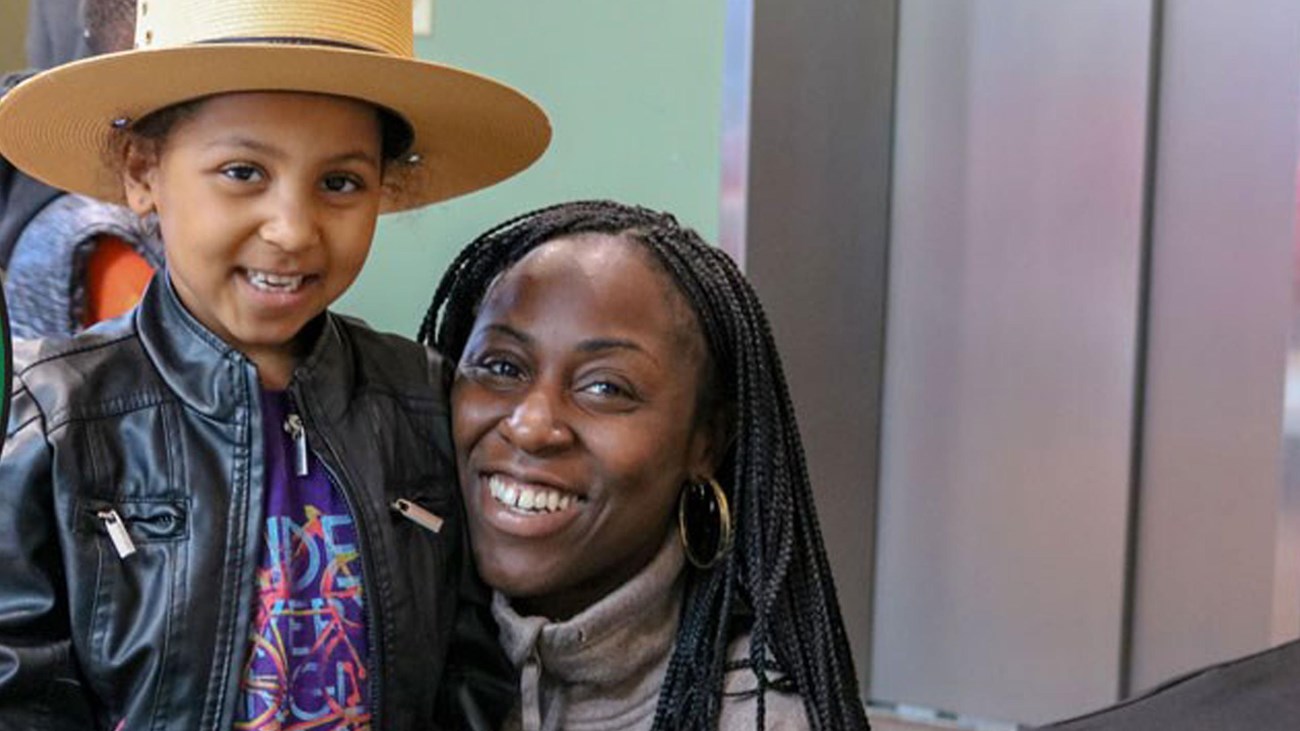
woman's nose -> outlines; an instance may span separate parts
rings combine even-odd
[[[503,432],[507,440],[520,449],[532,453],[539,453],[566,447],[572,443],[573,434],[568,425],[558,416],[554,397],[541,388],[534,388],[529,391],[503,422]]]

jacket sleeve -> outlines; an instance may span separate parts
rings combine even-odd
[[[11,405],[9,428],[0,457],[0,669],[0,731],[35,731],[94,728],[86,695],[77,672],[70,634],[67,600],[53,499],[50,450],[44,431],[44,421],[33,399],[17,379]]]
[[[461,532],[461,541],[452,559],[456,563],[449,574],[456,577],[457,605],[455,622],[442,681],[438,690],[437,719],[440,728],[473,731],[489,731],[499,728],[516,704],[518,691],[518,673],[500,646],[497,626],[491,614],[491,591],[481,580],[474,565],[468,534],[466,530]],[[432,384],[448,393],[454,376],[454,366],[431,349],[426,348]],[[439,448],[449,449],[448,458],[452,460],[450,426],[447,422],[444,432],[438,436]],[[467,525],[459,490],[454,490],[460,525]]]
[[[490,609],[491,593],[479,577],[473,563],[466,530],[460,557],[458,603],[454,631],[449,646],[447,661],[439,694],[439,724],[441,728],[485,731],[500,728],[509,712],[517,705],[518,687],[518,672],[500,647],[497,628]]]

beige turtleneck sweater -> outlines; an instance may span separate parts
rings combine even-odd
[[[661,684],[672,654],[682,601],[684,556],[675,532],[670,533],[657,556],[637,576],[573,618],[557,623],[542,617],[518,615],[500,593],[494,596],[492,609],[498,623],[502,646],[521,672],[521,702],[504,727],[508,731],[647,731],[652,726]],[[789,731],[809,728],[799,696],[769,690],[765,698],[766,729]],[[752,695],[725,697],[718,731],[755,731],[756,699]],[[725,691],[732,693],[754,688],[751,674],[736,671],[728,677]],[[745,637],[730,648],[731,660],[747,657],[748,643]]]

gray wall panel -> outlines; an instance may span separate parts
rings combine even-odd
[[[755,2],[751,136],[745,259],[747,272],[762,297],[781,350],[803,436],[823,530],[861,680],[867,683],[871,600],[888,223],[889,167],[896,0],[858,0],[810,5],[777,0]]]
[[[1295,197],[1297,91],[1300,87],[1300,5],[1290,0],[1228,4],[1216,0],[1175,0],[1166,5],[1153,248],[1150,337],[1133,654],[1134,686],[1139,689],[1187,669],[1265,647],[1270,643],[1280,462],[1279,443]]]
[[[1131,0],[976,0],[904,0],[901,7],[893,212],[872,695],[885,700],[947,709],[978,717],[1034,722],[1061,716],[1114,700],[1118,690],[1141,243],[1151,5]]]

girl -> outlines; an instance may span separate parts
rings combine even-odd
[[[0,104],[0,153],[29,173],[57,187],[125,204],[157,224],[167,261],[135,311],[60,345],[36,342],[17,354],[15,391],[0,476],[0,729],[426,729],[450,719],[435,691],[464,676],[492,688],[491,666],[443,669],[454,638],[491,662],[491,644],[457,597],[474,579],[464,557],[439,360],[409,341],[376,333],[325,309],[351,284],[365,260],[379,211],[415,207],[482,187],[527,167],[544,149],[550,132],[542,111],[521,95],[490,80],[412,59],[411,2],[332,0],[139,0],[136,50],[94,58],[43,73],[13,89]]]
[[[458,363],[452,394],[453,435],[474,552],[484,578],[497,592],[493,605],[504,648],[521,671],[521,700],[506,729],[753,731],[759,729],[863,730],[868,727],[818,525],[799,435],[774,341],[755,293],[730,259],[667,214],[605,201],[563,204],[521,216],[484,234],[464,250],[441,281],[419,336]]]

